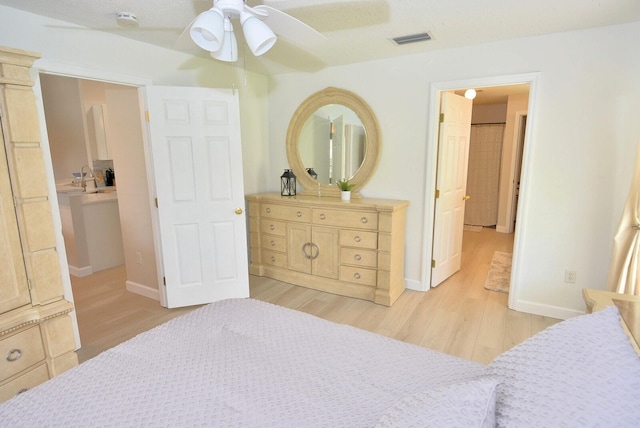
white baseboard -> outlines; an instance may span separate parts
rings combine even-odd
[[[500,233],[512,233],[509,229],[509,227],[507,226],[496,225],[496,231]]]
[[[126,289],[131,292],[137,294],[156,300],[160,301],[159,290],[148,286],[130,281],[126,281]]]
[[[406,289],[410,289],[411,290],[425,292],[429,291],[429,289],[425,290],[423,287],[421,282],[417,280],[405,279],[406,287]]]
[[[93,270],[91,266],[87,266],[80,268],[70,265],[68,265],[69,270],[69,274],[74,276],[77,277],[84,277],[93,274]]]
[[[527,313],[559,319],[565,320],[580,315],[582,315],[586,312],[574,309],[543,304],[527,301],[517,301],[515,305],[509,308],[517,311]],[[408,279],[405,279],[406,283],[406,289],[423,292],[427,292],[431,289],[424,290],[420,281]]]
[[[580,315],[582,315],[586,312],[573,309],[542,304],[526,301],[517,301],[514,306],[510,308],[517,311],[564,320]]]

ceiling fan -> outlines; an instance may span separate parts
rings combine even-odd
[[[238,56],[237,42],[232,23],[232,19],[239,19],[246,42],[252,53],[256,56],[262,55],[274,46],[277,40],[275,33],[286,38],[305,44],[321,41],[325,39],[323,35],[303,22],[275,8],[264,5],[250,6],[246,4],[246,0],[213,0],[213,7],[197,16],[194,20],[185,30],[189,32],[191,38],[196,45],[209,52],[213,58],[224,61],[233,62],[237,60]]]

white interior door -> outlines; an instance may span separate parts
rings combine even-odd
[[[247,248],[238,96],[229,90],[175,87],[151,87],[148,91],[150,136],[158,205],[158,217],[160,232],[167,308],[206,303],[224,299],[249,296]]]
[[[438,154],[438,167],[436,185],[438,196],[435,205],[435,210],[431,286],[435,287],[460,269],[461,264],[462,242],[464,223],[464,209],[466,198],[467,169],[471,123],[472,101],[463,97],[447,92],[443,92],[441,100],[441,112],[444,116],[440,124]]]

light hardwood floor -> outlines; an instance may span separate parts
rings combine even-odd
[[[309,313],[334,322],[343,323],[481,363],[489,363],[495,356],[560,320],[512,311],[507,308],[507,294],[484,290],[483,285],[494,251],[512,252],[513,236],[499,233],[492,229],[484,229],[480,232],[464,232],[462,270],[428,293],[406,290],[392,307],[381,306],[370,302],[316,291],[266,278],[250,276],[251,297],[260,300]],[[193,309],[168,309],[160,307],[158,302],[126,291],[124,285],[125,272],[122,266],[81,278],[71,277],[77,310],[82,346],[78,353],[81,362],[145,330]]]

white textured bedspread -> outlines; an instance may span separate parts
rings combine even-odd
[[[374,426],[386,410],[407,395],[479,377],[484,369],[481,365],[350,327],[329,322],[306,314],[250,299],[218,301],[146,332],[11,400],[0,405],[1,426],[63,426],[67,427],[124,426],[296,426],[359,427]]]

